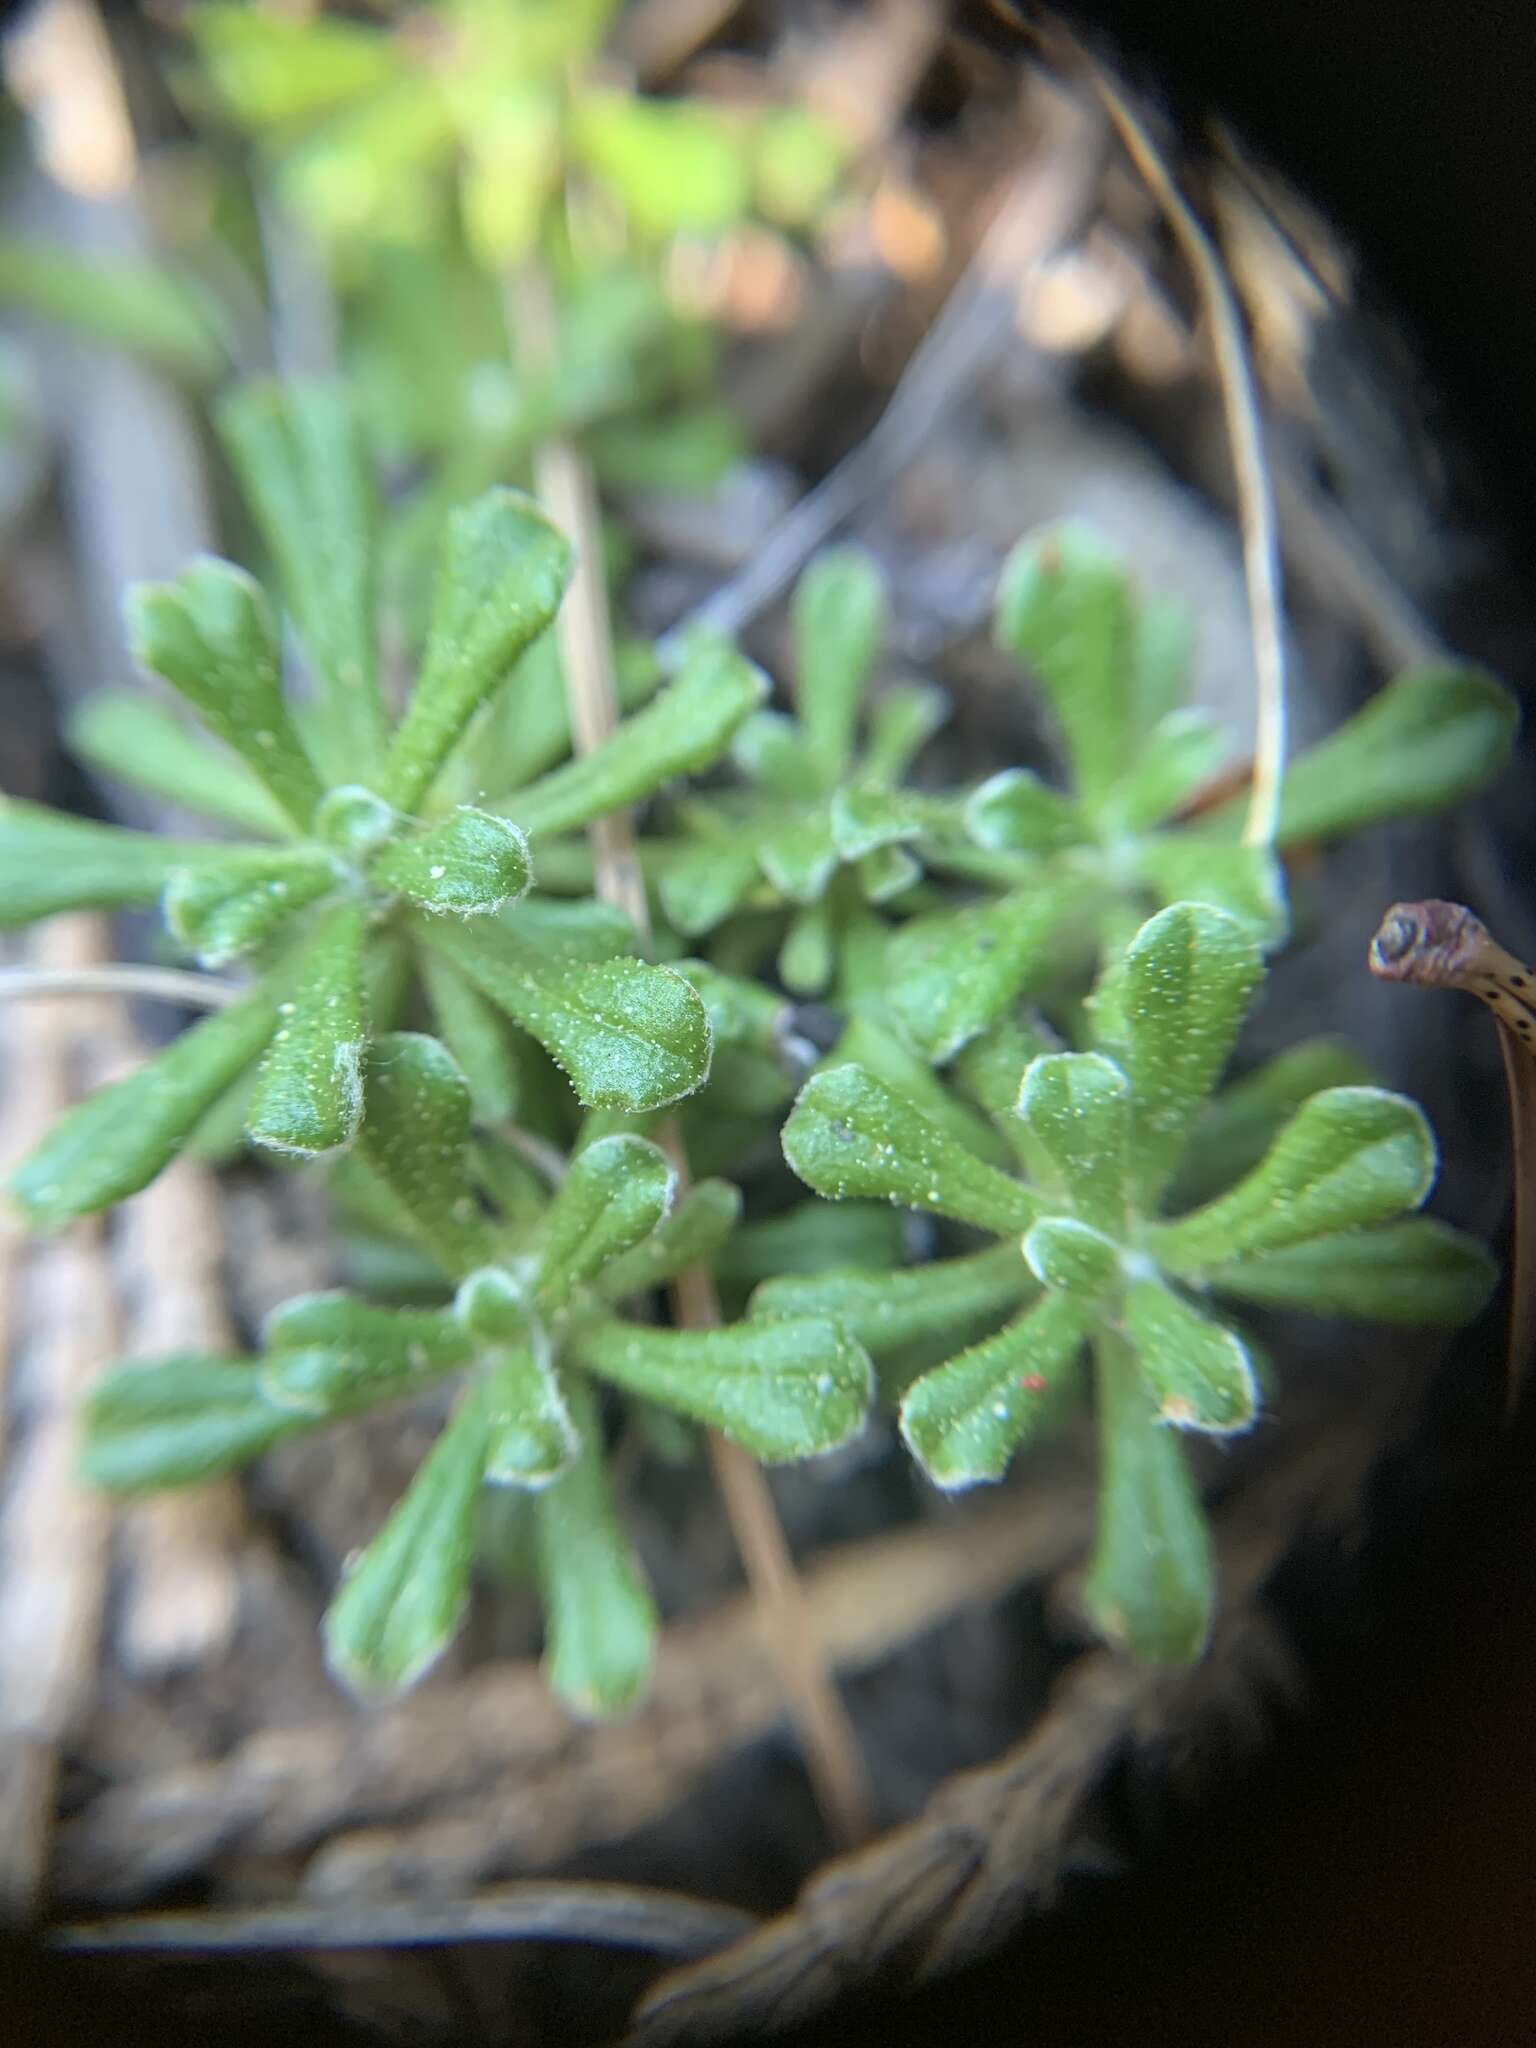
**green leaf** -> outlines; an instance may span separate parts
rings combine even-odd
[[[385,791],[400,810],[413,811],[474,714],[507,679],[525,650],[553,621],[571,576],[572,557],[569,543],[526,494],[499,486],[448,516],[438,565],[431,623],[422,670],[408,709],[395,735],[386,764]]]
[[[1086,825],[1074,800],[1046,784],[1029,769],[1011,768],[994,775],[975,789],[966,801],[963,814],[965,830],[978,845],[991,850],[1046,855],[1083,842],[1088,835]]]
[[[34,1227],[48,1229],[117,1203],[147,1185],[173,1159],[209,1108],[253,1062],[278,1026],[277,1009],[266,993],[258,993],[202,1020],[133,1074],[93,1094],[59,1121],[12,1175],[12,1193]]]
[[[546,1487],[570,1469],[581,1447],[556,1375],[542,1346],[511,1346],[487,1361],[485,1371],[490,1447],[485,1473],[488,1483],[537,1490]]]
[[[696,991],[675,971],[622,958],[594,964],[552,962],[515,938],[504,923],[488,930],[440,921],[419,930],[487,995],[544,1045],[568,1076],[584,1105],[639,1113],[668,1106],[702,1086],[709,1073],[711,1043],[707,1013]]]
[[[364,1094],[366,1114],[358,1145],[361,1157],[387,1189],[415,1236],[452,1276],[459,1277],[490,1261],[494,1246],[469,1189],[466,1155],[472,1118],[469,1088],[448,1052],[434,1039],[416,1033],[396,1033],[377,1039],[370,1050]]]
[[[822,785],[829,789],[842,777],[851,760],[860,704],[885,636],[888,601],[886,581],[877,561],[861,548],[829,548],[816,555],[797,583],[791,604],[797,708]]]
[[[0,301],[144,356],[186,381],[203,387],[214,383],[227,369],[228,353],[211,305],[189,280],[160,263],[93,250],[89,256],[9,235],[0,238]]]
[[[777,992],[745,977],[726,972],[704,961],[687,959],[673,963],[697,990],[705,1004],[717,1048],[728,1046],[743,1048],[782,1059],[793,1015],[791,1006]]]
[[[318,1420],[351,1413],[419,1392],[439,1377],[468,1365],[474,1354],[468,1335],[452,1315],[440,1311],[379,1308],[339,1290],[296,1296],[269,1315],[262,1329],[261,1392],[273,1406]]]
[[[1216,774],[1228,754],[1230,742],[1226,729],[1206,713],[1192,709],[1176,709],[1159,721],[1142,743],[1131,766],[1105,805],[1120,829],[1135,832],[1149,830],[1163,823]]]
[[[952,1070],[955,1083],[970,1099],[978,1104],[1010,1140],[1022,1127],[1018,1119],[1018,1102],[1023,1075],[1033,1059],[1058,1049],[1060,1042],[1040,1020],[1025,1022],[1010,1015],[967,1044],[958,1057]]]
[[[606,1299],[618,1300],[650,1290],[694,1264],[710,1260],[735,1230],[742,1209],[741,1191],[723,1180],[706,1180],[695,1185],[677,1206],[654,1227],[650,1234],[629,1250],[605,1263],[598,1278],[599,1290]]]
[[[659,1621],[638,1561],[619,1525],[606,1472],[597,1406],[588,1387],[573,1379],[567,1395],[581,1447],[574,1465],[557,1482],[535,1496],[539,1574],[546,1619],[545,1673],[552,1690],[578,1715],[595,1718],[621,1712],[635,1703],[648,1681]]]
[[[778,1276],[816,1274],[846,1266],[885,1270],[899,1265],[904,1253],[904,1232],[901,1214],[886,1204],[830,1203],[813,1198],[739,1230],[716,1261],[717,1274],[740,1285],[749,1285]]]
[[[11,929],[66,910],[85,907],[105,908],[154,903],[177,868],[211,854],[206,842],[165,840],[156,835],[87,822],[39,805],[0,795],[0,929]]]
[[[1342,1041],[1323,1038],[1297,1043],[1220,1092],[1202,1111],[1170,1193],[1169,1206],[1176,1211],[1187,1209],[1230,1186],[1257,1165],[1282,1126],[1309,1097],[1329,1087],[1370,1084],[1374,1078],[1364,1060]]]
[[[617,1133],[588,1144],[574,1158],[547,1211],[538,1243],[540,1304],[550,1313],[566,1306],[576,1288],[599,1275],[610,1261],[640,1244],[668,1214],[676,1188],[676,1171],[660,1147],[638,1136]]]
[[[1039,1294],[1039,1287],[1014,1243],[963,1257],[936,1261],[905,1271],[873,1272],[850,1270],[809,1274],[789,1273],[762,1283],[751,1297],[752,1318],[815,1317],[835,1321],[874,1354],[881,1355],[911,1341],[945,1333],[1007,1311]]]
[[[1431,1324],[1457,1325],[1471,1320],[1485,1307],[1498,1282],[1498,1267],[1480,1242],[1431,1218],[1415,1217],[1374,1229],[1323,1237],[1266,1254],[1214,1266],[1207,1275],[1207,1284],[1221,1293],[1270,1306],[1299,1308],[1313,1314],[1355,1317],[1415,1327]]]
[[[1491,677],[1471,669],[1437,665],[1401,674],[1337,731],[1290,763],[1283,782],[1279,835],[1281,845],[1329,839],[1381,821],[1418,817],[1440,810],[1483,788],[1509,762],[1520,717],[1516,699]]]
[[[790,819],[758,837],[756,848],[758,863],[767,880],[790,902],[803,905],[814,904],[822,898],[840,861],[829,814],[823,807]]]
[[[745,720],[733,738],[730,750],[733,762],[746,780],[758,786],[763,794],[783,798],[792,803],[811,801],[823,793],[810,755],[806,731],[796,719],[776,710],[760,710]]]
[[[1151,735],[1165,719],[1183,707],[1188,693],[1194,642],[1194,622],[1188,607],[1178,600],[1155,596],[1142,596],[1134,621],[1133,679],[1131,692],[1137,739]]]
[[[82,1421],[81,1475],[90,1484],[115,1492],[132,1493],[197,1483],[250,1462],[278,1440],[308,1426],[307,1418],[274,1407],[262,1394],[253,1363],[188,1353],[135,1362],[110,1372],[87,1395]]]
[[[1147,1662],[1174,1665],[1193,1663],[1206,1643],[1215,1598],[1208,1531],[1177,1433],[1161,1424],[1132,1352],[1118,1340],[1105,1335],[1098,1344],[1100,1467],[1098,1536],[1085,1590],[1086,1608],[1103,1635]]]
[[[485,1386],[472,1383],[381,1531],[346,1571],[322,1624],[327,1662],[339,1680],[358,1695],[398,1692],[415,1683],[437,1659],[460,1629],[468,1602],[475,1549],[477,1507],[489,1449],[492,1406]]]
[[[258,1069],[246,1125],[251,1140],[269,1149],[303,1157],[318,1157],[349,1145],[356,1133],[364,1106],[362,1070],[367,1037],[362,969],[368,914],[362,905],[345,904],[327,914],[304,949],[293,995],[279,1005],[279,1023]]]
[[[721,843],[710,841],[669,846],[656,884],[661,906],[669,922],[684,936],[690,938],[709,932],[736,910],[757,882],[758,867],[755,849],[749,842]]]
[[[1258,948],[1250,931],[1226,913],[1204,905],[1182,903],[1167,908],[1143,926],[1126,953],[1120,994],[1127,1035],[1122,1062],[1132,1085],[1131,1198],[1145,1208],[1155,1200],[1177,1166],[1198,1113],[1220,1078],[1263,972]]]
[[[1065,737],[1076,786],[1088,804],[1098,804],[1129,765],[1136,740],[1134,695],[1136,623],[1132,592],[1118,559],[1087,529],[1072,522],[1021,542],[1005,563],[999,582],[996,625],[998,643],[1029,665],[1044,687]]]
[[[534,894],[507,908],[497,917],[498,926],[525,946],[533,948],[548,962],[581,961],[594,963],[636,950],[637,938],[633,924],[621,909],[593,898],[565,902]]]
[[[1225,911],[1250,927],[1259,944],[1269,952],[1287,937],[1289,921],[1282,870],[1272,852],[1263,847],[1240,847],[1212,836],[1181,831],[1159,835],[1142,844],[1138,864],[1147,883],[1164,906],[1186,901],[1206,903]]]
[[[860,858],[856,865],[859,890],[866,902],[877,905],[893,901],[911,889],[921,879],[922,867],[917,858],[901,846],[889,843]]]
[[[198,4],[187,11],[184,22],[200,57],[209,82],[236,120],[253,129],[298,125],[378,90],[395,76],[401,59],[395,42],[377,27],[321,15],[292,15],[242,4]]]
[[[385,731],[375,640],[375,543],[377,516],[363,440],[349,400],[341,386],[319,382],[285,384],[258,381],[222,402],[215,413],[223,440],[281,580],[284,598],[299,628],[319,686],[325,761],[329,781],[369,781],[381,754]]]
[[[815,1191],[830,1198],[874,1197],[952,1217],[1004,1234],[1024,1230],[1038,1214],[1036,1199],[1017,1183],[970,1153],[913,1103],[860,1066],[849,1064],[821,1071],[807,1082],[783,1131],[783,1149],[791,1168]]]
[[[684,231],[707,233],[729,226],[746,213],[750,200],[749,166],[717,110],[700,102],[644,100],[626,92],[586,90],[576,102],[572,143],[593,176],[615,192],[640,228],[658,236]]]
[[[491,274],[511,272],[534,248],[550,201],[559,188],[561,169],[561,109],[559,94],[542,84],[502,76],[489,78],[472,122],[465,125],[466,152],[460,175],[461,208],[468,247],[477,262]]]
[[[926,683],[901,683],[882,691],[875,699],[869,713],[866,743],[862,754],[861,773],[868,781],[900,784],[921,749],[946,720],[949,706],[945,693]]]
[[[191,704],[207,727],[239,756],[301,832],[307,829],[320,799],[322,789],[284,703],[276,629],[261,588],[250,576],[226,562],[205,555],[194,560],[173,583],[133,585],[124,601],[132,657],[143,668],[165,679]]]
[[[831,907],[825,900],[804,905],[793,914],[776,962],[779,976],[787,989],[800,997],[811,997],[824,992],[831,978],[836,961],[836,943]]]
[[[563,833],[636,802],[677,777],[702,770],[716,761],[743,720],[763,701],[769,687],[763,672],[723,643],[705,641],[692,649],[677,676],[644,708],[625,719],[608,740],[592,752],[557,769],[509,798],[505,807],[532,835]]]
[[[1390,1220],[1420,1205],[1433,1182],[1437,1164],[1434,1138],[1420,1109],[1404,1097],[1373,1087],[1329,1089],[1307,1101],[1284,1129],[1261,1164],[1225,1196],[1154,1232],[1150,1244],[1155,1256],[1177,1271],[1192,1272],[1248,1254],[1277,1251],[1316,1238]]]
[[[335,864],[322,852],[309,849],[271,849],[236,855],[215,847],[209,861],[177,870],[169,879],[163,898],[163,913],[168,930],[204,967],[219,968],[262,946],[300,911],[337,888],[340,878]]]
[[[1131,1119],[1130,1086],[1122,1069],[1098,1053],[1065,1053],[1040,1056],[1025,1071],[1019,1092],[1018,1112],[1050,1163],[1057,1186],[1081,1219],[1115,1238],[1124,1233],[1127,1209],[1127,1178]]]
[[[882,851],[890,854],[935,828],[952,828],[958,819],[948,800],[867,784],[840,787],[832,795],[829,812],[834,843],[842,860],[855,862]]]
[[[69,748],[104,778],[131,782],[180,806],[219,818],[268,838],[286,834],[290,828],[284,812],[241,761],[201,740],[181,719],[140,692],[106,690],[89,696],[68,723]]]
[[[450,961],[424,948],[419,955],[419,965],[438,1032],[469,1085],[476,1119],[487,1124],[501,1124],[515,1115],[521,1091],[521,1078],[503,1015]]]
[[[936,1065],[948,1061],[969,1040],[999,1021],[1050,963],[1051,941],[1076,908],[1073,897],[1065,888],[1021,890],[956,910],[947,910],[913,920],[894,936],[887,957],[890,1003],[921,1053]]]
[[[1051,1216],[1038,1220],[1024,1236],[1022,1247],[1027,1266],[1044,1287],[1078,1297],[1086,1302],[1104,1302],[1117,1292],[1122,1278],[1119,1247],[1110,1237],[1073,1217]]]
[[[1224,1436],[1251,1426],[1257,1411],[1257,1391],[1253,1369],[1246,1350],[1234,1334],[1199,1313],[1174,1292],[1152,1280],[1131,1287],[1126,1297],[1125,1328],[1145,1382],[1158,1403],[1156,1420],[1176,1428]]]
[[[460,806],[449,816],[413,838],[386,845],[372,863],[373,879],[403,893],[430,913],[464,916],[488,914],[518,900],[526,893],[532,878],[527,839],[511,821],[469,806]]]
[[[856,1063],[917,1107],[934,1122],[944,1127],[959,1144],[989,1163],[1006,1169],[1011,1163],[1010,1149],[987,1118],[976,1113],[892,1032],[870,1014],[860,1012],[851,1019],[823,1066]],[[1023,1061],[1014,1069],[1008,1104],[1012,1108]]]
[[[582,1325],[572,1338],[583,1364],[597,1376],[720,1431],[766,1463],[793,1462],[833,1450],[862,1430],[872,1393],[871,1362],[862,1347],[834,1323],[798,1317],[703,1330],[658,1329],[612,1321]]]
[[[914,1382],[900,1405],[902,1437],[929,1479],[949,1491],[1002,1477],[1015,1453],[1048,1411],[1048,1398],[1072,1370],[1089,1328],[1091,1311],[1064,1295],[1048,1295],[1006,1328]]]

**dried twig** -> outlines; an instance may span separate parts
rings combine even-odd
[[[104,1792],[61,1830],[55,1861],[60,1898],[91,1905],[137,1903],[235,1846],[257,1856],[300,1855],[343,1830],[412,1821],[406,1834],[355,1835],[312,1864],[307,1888],[333,1898],[408,1885],[435,1891],[461,1888],[496,1868],[546,1869],[596,1841],[619,1838],[671,1808],[723,1755],[770,1730],[784,1712],[783,1690],[750,1595],[666,1629],[646,1703],[622,1721],[573,1725],[532,1661],[486,1665],[458,1682],[431,1685],[384,1711],[265,1731],[218,1760],[152,1773]],[[1048,1470],[979,1513],[965,1512],[824,1553],[808,1566],[805,1579],[806,1633],[825,1663],[845,1673],[867,1668],[964,1608],[993,1601],[1022,1578],[1052,1573],[1080,1551],[1089,1533],[1092,1506],[1075,1470],[1054,1480]]]
[[[1061,37],[1075,51],[1130,157],[1163,211],[1192,268],[1210,324],[1237,487],[1257,686],[1257,734],[1252,792],[1243,837],[1245,845],[1273,845],[1277,827],[1285,754],[1286,698],[1279,545],[1272,490],[1265,463],[1258,399],[1238,308],[1215,245],[1179,189],[1157,144],[1116,83],[1064,28]]]
[[[223,1651],[235,1633],[239,1593],[237,1554],[247,1527],[238,1486],[227,1478],[131,1504],[121,1517],[120,1546],[126,1568],[114,1638],[123,1664],[132,1673],[155,1678]],[[223,1300],[221,1216],[216,1181],[195,1160],[179,1158],[122,1210],[115,1250],[129,1307],[126,1350],[145,1355],[190,1351],[226,1354],[232,1342]]]
[[[49,1946],[78,1953],[175,1952],[187,1953],[396,1947],[518,1940],[598,1943],[676,1957],[705,1955],[752,1931],[757,1917],[745,1910],[659,1889],[574,1881],[561,1883],[516,1882],[487,1889],[470,1898],[442,1904],[420,1900],[367,1902],[354,1907],[290,1905],[227,1912],[161,1913],[60,1926],[49,1931]]]
[[[0,1406],[14,1431],[0,1529],[0,1925],[30,1919],[42,1902],[47,1876],[58,1750],[92,1693],[107,1562],[110,1513],[103,1501],[77,1484],[74,1473],[75,1407],[116,1338],[111,1278],[101,1223],[90,1218],[29,1252],[25,1325],[19,1313],[20,1236],[7,1232],[0,1275],[4,1320]],[[110,1013],[75,1006],[18,1013],[9,1033],[10,1077],[4,1136],[5,1165],[29,1147],[73,1096],[73,1068],[113,1025]],[[101,952],[106,926],[96,915],[54,919],[35,940],[44,966],[73,971]]]
[[[848,1845],[869,1831],[871,1800],[864,1762],[850,1721],[813,1644],[800,1585],[765,1475],[750,1457],[717,1432],[708,1433],[712,1470],[789,1699],[813,1784],[835,1839]],[[578,566],[558,621],[575,751],[586,754],[602,743],[618,724],[611,627],[603,578],[596,493],[590,467],[574,445],[558,438],[545,444],[538,455],[538,485],[547,510],[576,542]],[[588,829],[594,857],[596,894],[628,913],[644,945],[650,938],[649,905],[628,811],[600,816]],[[535,359],[547,359],[554,346],[553,312],[545,278],[530,264],[519,279],[515,310],[519,340]],[[701,1264],[680,1275],[671,1289],[678,1320],[683,1328],[711,1328],[722,1320],[713,1277]],[[675,1119],[668,1119],[661,1136],[676,1169],[680,1197],[686,1194],[690,1180],[685,1148]]]
[[[0,1002],[80,996],[110,996],[145,999],[201,1008],[221,1008],[238,1000],[249,991],[241,985],[199,973],[128,963],[106,963],[79,967],[47,967],[36,965],[0,968]]]

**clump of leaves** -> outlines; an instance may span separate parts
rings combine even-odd
[[[369,1041],[388,1028],[418,968],[443,1035],[473,1078],[487,1114],[505,1113],[515,1086],[515,1043],[536,1040],[566,1073],[583,1104],[640,1113],[696,1091],[709,1071],[712,1032],[702,998],[681,974],[634,959],[627,922],[597,907],[530,900],[533,834],[573,828],[712,758],[765,693],[761,675],[726,649],[702,646],[671,684],[592,756],[549,770],[505,801],[437,802],[438,782],[461,740],[501,690],[518,688],[521,657],[554,618],[570,569],[569,545],[526,496],[497,488],[456,513],[446,528],[427,643],[405,707],[392,717],[381,678],[375,623],[373,515],[361,443],[341,396],[322,387],[253,388],[226,408],[224,428],[306,651],[313,695],[305,702],[286,689],[276,619],[259,585],[228,562],[200,559],[174,582],[131,592],[128,615],[137,659],[186,699],[222,747],[210,747],[147,697],[98,698],[81,733],[84,752],[104,767],[263,836],[259,842],[175,841],[81,821],[17,801],[0,808],[0,920],[11,926],[67,908],[162,902],[171,938],[203,966],[252,968],[248,990],[129,1078],[91,1097],[44,1140],[15,1176],[15,1191],[32,1220],[48,1226],[119,1200],[148,1182],[252,1069],[243,1128],[256,1145],[310,1159],[350,1146],[362,1121]]]
[[[98,1484],[130,1491],[194,1481],[244,1464],[276,1443],[453,1380],[458,1386],[443,1430],[392,1516],[348,1570],[324,1626],[334,1671],[357,1690],[394,1690],[417,1679],[455,1635],[466,1609],[489,1487],[526,1523],[546,1617],[550,1682],[580,1712],[610,1712],[630,1703],[645,1683],[657,1624],[653,1604],[616,1512],[606,1476],[597,1392],[603,1384],[725,1434],[770,1464],[833,1450],[862,1427],[872,1385],[868,1355],[837,1323],[816,1315],[770,1324],[683,1332],[625,1318],[615,1305],[654,1289],[720,1245],[735,1224],[740,1198],[726,1182],[703,1181],[675,1206],[676,1174],[659,1146],[627,1132],[598,1137],[579,1147],[558,1186],[546,1195],[503,1147],[471,1144],[471,1091],[442,1045],[419,1034],[392,1033],[370,1048],[357,1162],[388,1222],[420,1248],[456,1291],[445,1308],[385,1308],[339,1291],[297,1298],[268,1317],[259,1358],[174,1357],[133,1364],[106,1377],[87,1406],[84,1469]]]
[[[807,1083],[783,1132],[785,1158],[824,1197],[882,1198],[996,1234],[997,1247],[893,1277],[850,1271],[770,1280],[753,1296],[754,1315],[829,1314],[879,1356],[980,1315],[1003,1325],[909,1385],[900,1401],[901,1433],[926,1474],[947,1489],[1000,1478],[1017,1452],[1052,1426],[1078,1391],[1084,1354],[1091,1353],[1100,1443],[1099,1533],[1086,1596],[1100,1629],[1144,1657],[1177,1662],[1197,1656],[1208,1632],[1213,1599],[1209,1541],[1181,1437],[1227,1437],[1252,1425],[1260,1405],[1254,1352],[1222,1305],[1231,1300],[1413,1324],[1462,1321],[1482,1307],[1496,1275],[1481,1246],[1437,1221],[1415,1216],[1437,1169],[1434,1142],[1420,1110],[1405,1098],[1371,1086],[1326,1087],[1307,1096],[1272,1133],[1263,1156],[1241,1179],[1181,1214],[1165,1213],[1165,1198],[1208,1108],[1264,969],[1253,928],[1214,906],[1181,902],[1143,926],[1118,965],[1093,1050],[1036,1052],[1010,1087],[1003,1077],[1027,1044],[1011,1033],[972,1060],[969,1074],[1015,1154],[1015,1170],[1000,1170],[878,1075],[852,1062],[820,1072]],[[1283,1102],[1292,1077],[1273,1075],[1246,1083],[1247,1141],[1252,1141],[1254,1093]]]

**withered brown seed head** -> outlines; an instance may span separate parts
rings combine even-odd
[[[1386,915],[1370,946],[1369,959],[1370,970],[1380,978],[1432,986],[1456,986],[1473,971],[1479,951],[1489,944],[1487,930],[1467,907],[1437,899],[1393,905]]]

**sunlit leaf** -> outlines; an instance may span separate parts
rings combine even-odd
[[[1071,1216],[1047,1216],[1037,1221],[1025,1234],[1021,1245],[1027,1265],[1042,1286],[1077,1297],[1086,1302],[1105,1304],[1118,1291],[1122,1277],[1119,1246],[1102,1232]]]
[[[503,818],[469,806],[461,806],[444,819],[411,839],[398,839],[385,846],[371,865],[373,879],[406,895],[428,912],[461,916],[484,915],[522,898],[532,878],[527,840],[520,828]]]

